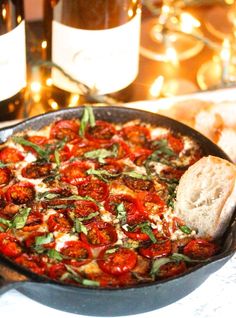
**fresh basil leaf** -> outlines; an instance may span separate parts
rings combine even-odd
[[[116,155],[116,154],[113,150],[101,149],[98,149],[94,150],[84,153],[84,157],[88,159],[98,159],[99,163],[105,163],[105,161],[104,159],[108,157],[115,157]]]
[[[60,167],[60,154],[58,150],[56,149],[54,152],[55,160],[57,168],[58,167]]]
[[[0,168],[3,168],[8,166],[10,164],[8,163],[3,163],[1,160],[0,162]]]
[[[116,177],[120,175],[121,174],[111,174],[106,170],[98,170],[91,168],[85,172],[89,175],[94,175],[100,179],[105,182],[109,182],[108,181],[104,176],[112,177]]]
[[[57,251],[53,249],[48,249],[47,252],[47,256],[48,254],[49,258],[53,258],[52,259],[60,261],[64,259],[63,258],[62,254],[61,254]]]
[[[21,209],[20,209],[18,213],[15,216],[12,222],[11,227],[16,229],[20,229],[24,227],[26,223],[28,216],[31,210],[31,208],[23,208]]]
[[[95,217],[99,215],[99,212],[93,212],[91,213],[87,216],[79,218],[77,219],[80,221],[85,221],[90,220]]]
[[[94,127],[96,122],[95,119],[94,113],[93,112],[92,107],[88,106],[87,105],[84,109],[82,117],[80,123],[80,128],[79,133],[81,137],[83,137],[87,126],[88,124],[89,123],[91,127]]]
[[[59,197],[60,195],[61,194],[54,193],[47,191],[43,192],[40,193],[40,191],[37,195],[37,198],[40,200],[51,200]]]
[[[170,260],[172,259],[165,257],[156,259],[153,261],[150,273],[151,276],[154,277],[157,275],[161,267],[162,266],[172,261]]]
[[[126,175],[133,178],[144,180],[150,180],[151,178],[150,176],[141,174],[136,172],[137,171],[131,171],[127,172],[124,172],[121,174]]]
[[[123,202],[121,203],[116,206],[117,214],[117,218],[120,222],[122,226],[123,225],[126,224],[127,220],[127,213],[124,205]]]
[[[79,218],[75,218],[74,221],[74,227],[76,232],[79,233],[85,233],[83,234],[87,235],[87,229],[85,225],[84,226],[82,222],[77,219]]]
[[[48,158],[49,153],[41,148],[41,147],[32,142],[29,141],[24,138],[19,136],[16,136],[12,138],[14,142],[25,146],[29,146],[35,150],[38,154],[41,157],[45,159],[49,159]]]
[[[6,225],[6,226],[10,227],[11,225],[11,221],[8,220],[0,217],[0,224]]]
[[[183,261],[191,263],[207,262],[208,260],[209,259],[200,260],[192,259],[189,257],[183,254],[179,253],[174,253],[169,257],[174,261],[178,261],[176,262]]]
[[[153,233],[152,229],[149,223],[147,222],[145,222],[138,225],[138,226],[141,230],[142,233],[147,234],[153,243],[156,243],[157,241],[157,240],[154,234]]]
[[[112,254],[116,252],[119,248],[120,247],[112,247],[114,248],[107,249],[105,252],[105,254]]]
[[[69,205],[65,204],[55,205],[50,205],[49,203],[48,208],[57,209],[66,209],[70,207],[73,207],[73,205],[67,204]]]
[[[66,270],[67,268],[68,273],[65,273],[61,278],[61,280],[70,279],[72,279],[79,283],[80,283],[85,286],[100,286],[99,282],[87,279],[84,278],[79,275],[72,267],[72,266],[65,264]]]
[[[5,232],[5,231],[0,225],[0,232]]]
[[[179,226],[178,224],[179,229],[184,233],[187,234],[191,234],[192,231],[188,226],[184,225]]]
[[[46,234],[41,236],[36,237],[35,241],[35,245],[37,246],[47,244],[52,242],[53,240],[53,234],[51,233]]]
[[[90,201],[94,203],[100,207],[102,207],[102,204],[91,197],[89,196],[83,196],[85,197],[77,195],[71,195],[73,196],[63,198],[63,200],[79,200]]]

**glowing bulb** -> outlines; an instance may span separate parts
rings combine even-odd
[[[22,20],[22,18],[19,14],[17,17],[17,21],[18,25]]]
[[[170,6],[166,5],[163,5],[162,8],[162,12],[165,14],[169,14],[170,10]]]
[[[70,99],[68,107],[72,107],[77,106],[80,98],[80,95],[76,94],[72,94],[70,98]]]
[[[45,40],[43,41],[42,41],[41,45],[42,49],[46,49],[47,47],[47,41]]]
[[[128,12],[128,16],[129,18],[133,17],[133,13],[134,14],[132,9],[129,9]]]
[[[48,103],[53,110],[57,110],[59,107],[58,103],[54,100],[53,99],[49,99],[48,102]]]
[[[225,0],[225,2],[227,5],[231,5],[234,4],[234,0]]]
[[[2,18],[5,20],[6,19],[7,11],[5,7],[2,9]]]
[[[163,88],[164,81],[164,77],[161,75],[157,77],[152,84],[149,90],[149,94],[150,96],[155,98],[161,95],[162,88]]]
[[[47,78],[46,81],[46,85],[48,86],[52,86],[53,82],[52,78]]]
[[[194,28],[199,28],[201,25],[200,21],[198,20],[188,13],[182,13],[180,19],[180,27],[181,31],[186,33],[190,33],[192,32]]]
[[[221,56],[222,61],[229,62],[231,55],[231,51],[230,42],[228,38],[226,38],[225,40],[224,38],[222,49],[220,53],[220,58]]]
[[[169,62],[175,66],[178,66],[179,65],[179,61],[178,58],[177,53],[174,47],[167,47],[166,52],[166,61]]]
[[[31,91],[34,93],[39,93],[42,87],[42,86],[40,82],[35,82],[37,81],[33,82],[32,82],[30,86]]]

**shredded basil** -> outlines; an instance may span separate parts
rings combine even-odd
[[[192,230],[187,226],[185,225],[179,226],[178,224],[179,229],[184,233],[187,234],[191,234]]]
[[[80,221],[85,221],[90,220],[95,217],[99,215],[99,212],[93,212],[91,213],[87,216],[79,218],[77,219]]]
[[[121,174],[111,174],[106,170],[98,170],[91,168],[85,172],[89,175],[93,175],[97,177],[103,181],[105,182],[109,182],[108,181],[105,177],[107,176],[108,177],[116,177],[120,175]]]
[[[85,225],[83,225],[83,223],[77,218],[75,218],[74,221],[74,226],[75,232],[80,233],[84,233],[86,236],[88,232],[87,233],[87,229]]]
[[[10,227],[11,225],[11,221],[8,220],[0,217],[0,224],[6,225],[6,226]]]
[[[47,191],[43,192],[37,194],[37,198],[40,200],[51,200],[59,197],[60,195],[61,194],[54,193]]]
[[[128,172],[124,172],[121,174],[134,178],[144,180],[151,180],[151,177],[149,175],[145,175],[138,173],[135,171],[130,171]]]
[[[205,260],[199,259],[201,260],[197,259],[199,260],[195,259],[192,259],[189,257],[183,254],[179,253],[174,253],[169,257],[174,261],[178,261],[176,262],[183,261],[191,263],[207,262],[209,260],[207,259],[203,259]]]
[[[41,236],[36,237],[35,242],[35,246],[38,246],[50,243],[53,241],[53,234],[51,233],[46,234]]]
[[[48,155],[49,155],[48,151],[46,151],[36,144],[27,140],[24,138],[19,136],[15,136],[14,138],[13,136],[13,141],[16,143],[26,146],[28,146],[32,148],[37,152],[39,156],[47,160],[48,160]]]
[[[1,160],[0,163],[0,168],[3,168],[9,166],[9,163],[3,163]]]
[[[63,259],[62,253],[61,255],[58,251],[57,251],[53,249],[48,249],[46,252],[46,253],[49,257],[50,258],[54,259],[55,260],[62,261]]]
[[[127,213],[124,205],[123,202],[121,203],[116,206],[117,214],[117,218],[120,222],[121,225],[125,225],[127,221]]]
[[[77,282],[80,283],[85,286],[97,287],[100,286],[99,282],[92,280],[86,279],[80,276],[72,267],[72,266],[66,264],[67,273],[64,274],[61,278],[61,280],[70,279],[72,279]]]
[[[58,150],[56,149],[54,152],[55,160],[57,168],[58,167],[60,167],[60,155]]]
[[[11,226],[11,228],[20,229],[24,227],[26,223],[28,216],[31,210],[31,208],[21,208],[18,213],[17,213],[13,219]]]
[[[94,127],[96,123],[95,118],[92,107],[88,106],[87,105],[84,109],[82,117],[80,123],[80,128],[79,133],[81,137],[83,137],[86,129],[86,128],[89,123],[91,127]]]
[[[170,260],[172,259],[165,257],[156,259],[153,261],[151,269],[150,274],[151,277],[155,277],[158,273],[161,267],[162,266],[172,261]]]
[[[145,222],[132,226],[126,226],[127,230],[133,232],[131,231],[135,231],[138,228],[140,228],[141,232],[148,235],[150,239],[153,243],[157,243],[157,240],[154,234],[153,233],[151,226],[149,222]],[[123,228],[125,228],[124,225]]]
[[[117,155],[116,151],[112,150],[102,149],[103,148],[99,149],[98,149],[87,152],[84,155],[85,158],[90,159],[98,159],[99,163],[105,164],[105,160],[104,159],[108,157],[116,157]]]

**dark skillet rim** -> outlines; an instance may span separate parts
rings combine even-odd
[[[67,288],[71,288],[77,290],[97,291],[99,290],[107,292],[116,291],[130,290],[134,289],[145,288],[162,285],[171,281],[177,281],[183,277],[191,274],[209,265],[229,259],[236,251],[236,243],[233,247],[231,242],[227,248],[224,248],[226,239],[233,233],[233,229],[236,228],[236,223],[235,212],[230,224],[227,228],[224,235],[222,251],[218,254],[201,263],[197,264],[180,275],[161,280],[158,280],[151,282],[140,283],[135,285],[120,287],[96,287],[70,284],[51,279],[46,276],[37,274],[11,260],[3,255],[0,255],[0,267],[1,263],[20,274],[25,275],[29,282],[42,283],[50,284]],[[200,146],[204,143],[212,145],[222,158],[231,162],[231,160],[224,152],[224,151],[199,132],[180,122],[165,116],[142,110],[118,106],[97,106],[92,109],[110,112],[113,110],[124,111],[128,113],[133,113],[137,115],[145,114],[150,116],[151,114],[155,118],[165,121],[167,123],[158,123],[158,126],[167,127],[171,129],[178,131],[180,126],[184,132],[179,133],[193,138]],[[0,135],[1,132],[10,130],[10,132],[6,139],[10,137],[15,133],[19,133],[28,129],[35,129],[32,127],[27,127],[36,120],[42,119],[53,116],[51,122],[61,119],[63,119],[63,113],[75,113],[74,118],[77,111],[81,111],[85,106],[80,106],[78,107],[74,107],[70,109],[62,109],[57,111],[53,111],[40,115],[32,117],[10,126],[4,127],[0,129]],[[142,122],[149,123],[144,119],[140,118]],[[48,124],[42,124],[42,128]],[[215,271],[209,270],[209,274]],[[14,131],[19,127],[19,131]],[[175,127],[168,127],[173,125]]]

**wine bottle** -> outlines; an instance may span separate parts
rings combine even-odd
[[[23,5],[23,0],[0,0],[0,121],[9,120],[22,117],[22,113],[24,100],[24,89],[26,85],[26,55],[25,32],[24,10]]]
[[[94,89],[97,95],[108,95],[116,96],[123,101],[128,98],[123,95],[128,91],[127,89],[137,76],[139,63],[139,45],[141,10],[141,0],[136,0],[46,0],[45,13],[45,22],[48,45],[48,54],[47,58],[64,70],[69,76],[83,83],[91,89]],[[52,81],[56,92],[54,99],[58,97],[57,102],[61,107],[63,103],[69,103],[70,96],[74,94],[80,94],[81,92],[76,83],[72,81],[58,69],[53,66],[51,74]],[[49,22],[50,18],[52,21],[51,25]]]

